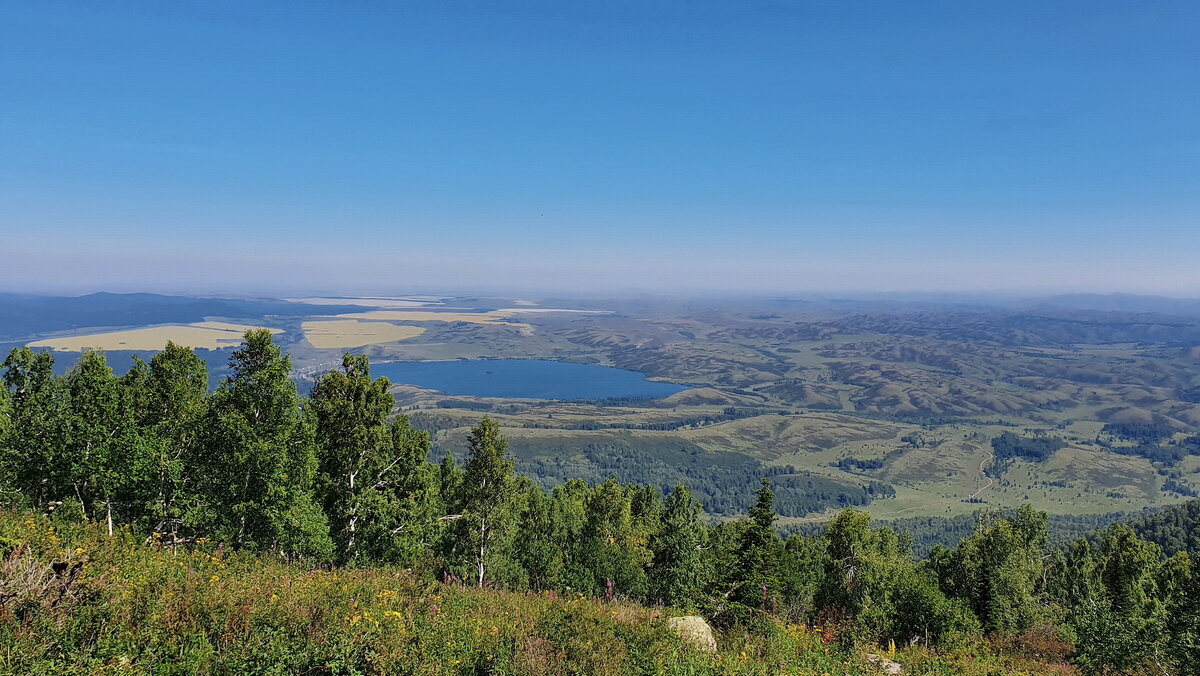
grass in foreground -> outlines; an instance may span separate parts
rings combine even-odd
[[[44,518],[0,510],[0,674],[29,674],[824,674],[881,674],[864,657],[881,649],[845,645],[831,631],[776,623],[757,635],[735,630],[718,635],[719,652],[707,654],[685,646],[665,625],[671,611],[572,596],[473,589],[427,581],[409,571],[395,568],[315,569],[262,556],[229,552],[205,542],[186,550],[138,542],[129,533],[108,537],[92,525],[56,524]],[[1010,641],[1006,657],[984,642],[944,656],[916,647],[890,654],[910,674],[1071,674],[1072,668],[1012,656],[1012,646],[1030,655],[1029,642]]]

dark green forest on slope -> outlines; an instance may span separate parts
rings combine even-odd
[[[850,508],[840,512],[819,534],[779,536],[772,479],[762,478],[747,517],[710,523],[689,489],[621,483],[617,478],[567,481],[548,490],[517,473],[497,423],[485,418],[471,433],[462,464],[450,456],[431,464],[429,435],[395,415],[387,379],[372,379],[366,357],[346,355],[341,369],[321,374],[307,399],[299,397],[288,360],[266,331],[251,331],[230,359],[231,374],[210,394],[207,367],[190,349],[173,345],[122,375],[113,374],[102,353],[86,352],[64,378],[54,375],[51,354],[16,348],[7,358],[0,396],[0,483],[7,516],[27,514],[26,530],[51,522],[36,542],[50,548],[72,524],[97,523],[98,536],[192,556],[253,555],[305,570],[352,571],[396,566],[417,580],[447,588],[571,594],[600,603],[633,603],[700,614],[731,635],[776,636],[783,626],[820,626],[825,644],[848,655],[857,646],[907,646],[946,654],[1010,649],[1068,661],[1084,673],[1200,674],[1200,571],[1194,567],[1197,503],[1106,528],[1062,547],[1049,544],[1046,515],[1026,507],[1007,514],[981,514],[956,546],[935,546],[923,560],[913,556],[912,539]],[[55,639],[63,661],[97,655],[109,635],[67,623],[38,625],[55,608],[24,593],[33,577],[12,575],[0,585],[0,665],[14,665],[32,649]],[[32,531],[5,527],[0,547],[9,571],[37,569]],[[372,673],[367,653],[346,658],[353,667],[333,668],[327,655],[310,667],[317,673]],[[533,673],[491,663],[461,673]],[[73,554],[83,576],[85,546]],[[169,639],[139,634],[134,643]],[[207,655],[224,654],[218,640]]]

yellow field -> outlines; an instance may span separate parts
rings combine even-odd
[[[86,349],[107,350],[157,351],[162,349],[168,341],[193,348],[216,349],[233,346],[240,344],[244,331],[257,328],[267,328],[216,322],[200,322],[187,325],[171,325],[121,331],[106,332],[40,340],[29,343],[29,347],[45,347],[55,351],[78,352]],[[274,334],[282,333],[281,329],[268,329]]]
[[[513,311],[501,310],[478,313],[470,312],[444,312],[389,310],[376,311],[335,315],[339,318],[381,320],[394,320],[424,322],[461,322],[491,325],[499,325],[528,328],[527,324],[503,321],[513,316]]]
[[[205,321],[203,322],[197,322],[189,324],[188,326],[201,328],[214,329],[226,331],[234,331],[240,334],[248,330],[259,328],[267,328],[223,322]],[[272,334],[278,334],[284,331],[280,329],[269,329]]]
[[[349,320],[323,320],[302,322],[302,326],[306,340],[314,347],[322,349],[335,348],[350,348],[397,341],[416,337],[425,332],[425,328],[399,325],[386,322]]]
[[[340,298],[318,297],[308,297],[304,298],[290,298],[284,299],[290,302],[301,303],[313,305],[350,305],[368,307],[391,308],[424,307],[438,304],[432,301],[407,299],[369,298]]]
[[[612,314],[612,311],[600,310],[581,310],[575,309],[518,307],[519,308],[508,308],[495,311],[512,314],[529,313],[563,313],[586,314],[596,315],[607,314]]]

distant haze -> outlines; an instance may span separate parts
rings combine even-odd
[[[1045,293],[1114,291],[1200,297],[1200,61],[1194,44],[1200,4],[1115,2],[899,3],[520,2],[90,3],[47,0],[0,6],[0,290],[73,293],[101,290],[182,293],[390,293],[484,291],[515,293],[763,293],[888,291]]]

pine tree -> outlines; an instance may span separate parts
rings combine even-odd
[[[1167,615],[1164,596],[1157,589],[1161,547],[1141,540],[1128,525],[1117,523],[1105,530],[1095,551],[1094,583],[1100,592],[1089,598],[1076,600],[1073,606],[1071,620],[1078,636],[1076,659],[1086,673],[1122,672],[1137,669],[1157,660],[1166,646]]]
[[[729,597],[734,614],[742,621],[754,620],[764,613],[773,611],[778,601],[780,589],[779,578],[779,567],[782,542],[775,530],[774,494],[770,487],[770,480],[763,478],[761,487],[756,493],[756,503],[750,510],[746,528],[742,531],[736,559],[736,578]]]
[[[1200,569],[1194,556],[1180,552],[1165,563],[1160,574],[1159,590],[1166,606],[1167,628],[1167,641],[1166,650],[1170,660],[1182,675],[1195,676],[1200,673]]]
[[[701,593],[707,582],[703,551],[707,538],[707,530],[700,520],[701,508],[685,485],[679,485],[666,498],[661,528],[652,540],[653,562],[649,576],[650,598],[653,602],[680,607],[693,607],[698,604]]]

